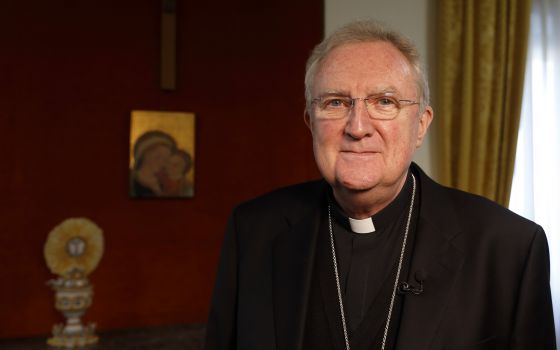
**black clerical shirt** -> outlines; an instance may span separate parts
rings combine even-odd
[[[412,192],[412,179],[409,173],[405,185],[395,199],[386,207],[371,217],[376,231],[362,234],[352,232],[348,219],[339,206],[335,204],[333,227],[341,287],[343,297],[348,329],[351,333],[356,330],[362,320],[387,279],[393,284],[397,273],[394,268],[398,262],[402,246]],[[383,309],[378,311],[383,314]]]
[[[394,200],[385,208],[373,216],[376,232],[368,234],[357,234],[352,232],[347,217],[338,206],[331,195],[330,200],[337,259],[347,327],[352,350],[380,350],[382,341],[403,240],[412,192],[412,178],[410,172],[404,187]],[[327,215],[321,225],[312,277],[304,340],[304,348],[341,350],[345,348],[339,304],[332,260]],[[419,188],[417,183],[415,203],[399,282],[408,280],[408,268],[413,245],[419,199]],[[389,350],[394,348],[399,326],[403,297],[396,294],[385,350]]]

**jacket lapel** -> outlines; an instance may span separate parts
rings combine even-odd
[[[318,233],[321,220],[321,205],[322,201],[318,201],[314,207],[301,216],[293,224],[291,219],[287,217],[290,229],[278,236],[274,245],[272,266],[273,276],[273,292],[277,347],[278,350],[289,350],[300,349],[302,343],[310,284]]]
[[[410,279],[413,279],[416,271],[423,270],[425,276],[423,293],[419,295],[409,295],[405,297],[397,345],[398,350],[411,349],[423,350],[428,349],[441,323],[443,314],[452,288],[463,263],[464,256],[458,239],[460,232],[453,206],[440,186],[432,181],[417,168],[420,175],[421,181],[421,200],[420,213],[415,241],[415,245],[410,272]]]

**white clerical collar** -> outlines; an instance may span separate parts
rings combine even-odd
[[[355,233],[363,234],[375,232],[375,229],[372,218],[360,219],[355,219],[348,217],[350,218],[348,218],[351,230]]]

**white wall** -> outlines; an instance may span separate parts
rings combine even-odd
[[[428,74],[432,91],[432,102],[434,93],[433,88],[435,82],[433,71],[435,67],[434,60],[434,28],[433,24],[435,20],[433,0],[325,0],[325,33],[328,34],[338,27],[354,19],[371,18],[382,22],[410,37],[417,45]],[[435,163],[432,148],[432,141],[435,136],[435,123],[432,123],[428,136],[421,148],[417,152],[414,159],[429,175],[433,176]],[[437,110],[434,115],[437,119]]]

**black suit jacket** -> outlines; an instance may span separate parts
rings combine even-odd
[[[425,270],[424,292],[419,296],[405,296],[396,348],[400,350],[481,349],[556,349],[549,282],[549,261],[546,237],[541,227],[483,198],[437,185],[413,164],[413,170],[420,180],[420,210],[410,271]],[[230,218],[223,245],[207,329],[206,349],[267,349],[292,350],[301,348],[313,262],[320,222],[325,219],[328,185],[322,180],[278,190],[238,206]]]

